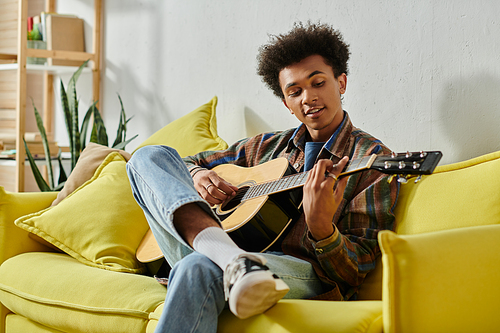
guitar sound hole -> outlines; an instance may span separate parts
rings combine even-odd
[[[249,186],[246,186],[239,188],[235,196],[229,201],[221,206],[221,209],[225,211],[231,210],[241,204],[241,201],[243,197],[246,193],[250,187]]]

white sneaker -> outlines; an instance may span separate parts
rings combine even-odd
[[[226,301],[228,301],[231,312],[239,318],[244,319],[264,312],[270,308],[286,295],[290,288],[277,276],[271,273],[266,265],[266,261],[262,256],[246,253],[237,257],[226,269],[224,273],[224,289]]]

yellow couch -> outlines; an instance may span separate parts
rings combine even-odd
[[[496,284],[500,270],[500,151],[460,163],[438,167],[433,175],[424,176],[419,183],[410,182],[402,186],[396,212],[398,225],[396,233],[385,231],[378,234],[383,254],[377,269],[369,275],[360,289],[359,300],[347,302],[296,300],[283,300],[264,314],[244,320],[236,319],[227,309],[221,316],[218,332],[494,332],[500,330],[500,317],[496,315],[500,302],[500,289]],[[110,153],[100,164],[93,176],[55,206],[50,207],[58,193],[10,193],[0,189],[0,332],[153,332],[160,314],[167,289],[143,273],[146,268],[134,260],[134,252],[148,226],[131,196],[124,171],[125,158],[118,153]],[[225,143],[217,136],[215,118],[215,97],[211,102],[164,128],[147,140],[143,144],[169,144],[179,149],[183,156],[200,150],[225,148]],[[178,134],[177,128],[184,128],[185,134]]]

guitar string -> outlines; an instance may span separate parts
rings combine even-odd
[[[232,200],[240,200],[242,201],[251,199],[271,193],[275,192],[274,187],[279,187],[279,190],[287,189],[304,185],[305,179],[310,171],[306,171],[301,173],[289,175],[276,180],[260,183],[254,185],[250,187],[245,189],[241,194],[237,194]],[[350,169],[354,166],[355,169],[359,168],[363,161],[371,157],[365,157],[363,158],[350,161],[346,167],[346,171],[351,171]],[[363,164],[366,165],[367,161]],[[282,185],[281,187],[278,186]]]
[[[275,180],[259,183],[248,187],[244,187],[238,190],[236,195],[230,201],[238,200],[239,201],[243,201],[251,199],[271,193],[276,192],[271,188],[278,186],[280,190],[287,189],[304,185],[305,179],[309,173],[309,171],[304,172],[285,176],[277,180]],[[357,163],[356,167],[358,167],[365,158],[351,160],[346,167],[346,170],[349,170],[355,162]],[[294,185],[289,184],[295,181]],[[280,185],[284,185],[285,186],[279,187]]]

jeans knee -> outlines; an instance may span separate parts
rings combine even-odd
[[[167,146],[153,145],[149,145],[140,148],[134,153],[130,159],[127,164],[127,171],[129,175],[134,171],[140,174],[151,171],[151,169],[154,165],[161,164],[168,160],[181,160],[181,158],[175,149]]]
[[[140,148],[135,152],[134,153],[128,163],[129,164],[131,165],[136,169],[140,168],[145,162],[150,160],[157,154],[159,150],[159,146],[149,145],[151,146],[145,146]]]
[[[127,163],[127,171],[129,175],[130,175],[132,171],[136,171],[140,173],[140,171],[145,162],[145,161],[149,160],[153,150],[151,146],[146,146],[139,149],[135,152]]]

